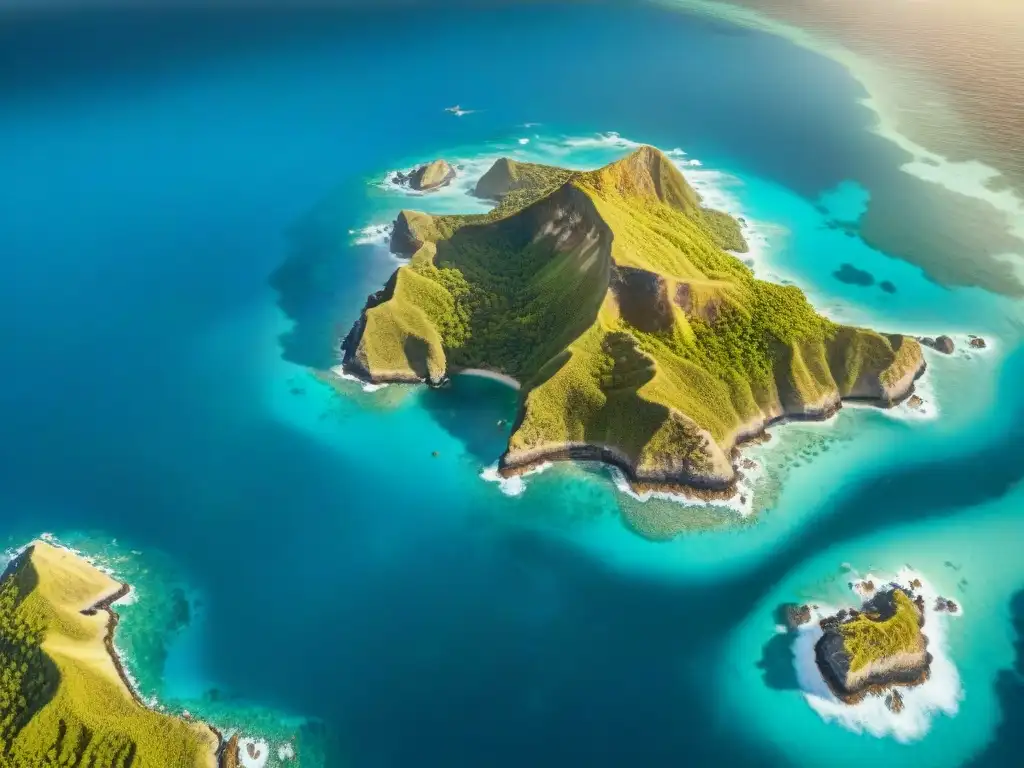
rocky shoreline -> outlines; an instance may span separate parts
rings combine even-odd
[[[843,610],[818,622],[823,634],[815,645],[815,661],[822,677],[835,697],[849,705],[858,703],[870,695],[889,695],[895,686],[911,687],[923,684],[929,679],[932,656],[927,650],[927,637],[920,631],[924,626],[924,602],[921,596],[914,597],[912,591],[898,586],[892,586],[887,590],[881,591],[864,603],[862,610]],[[900,610],[912,610],[915,614],[917,637],[909,640],[903,645],[855,670],[850,653],[850,639],[847,630],[855,622],[879,627],[893,619]],[[900,602],[899,594],[911,600],[909,609]]]
[[[835,416],[846,403],[867,405],[885,409],[895,407],[914,395],[914,384],[926,371],[927,363],[922,359],[917,369],[905,377],[908,381],[889,398],[859,396],[830,398],[819,407],[797,412],[783,413],[753,424],[737,433],[730,454],[733,471],[731,478],[724,479],[695,472],[688,474],[668,474],[638,473],[634,462],[619,450],[606,444],[578,442],[501,455],[497,471],[501,477],[510,478],[529,474],[550,463],[561,461],[592,461],[612,466],[621,471],[634,493],[668,493],[705,501],[728,501],[736,496],[743,474],[741,470],[742,447],[762,443],[772,438],[767,429],[793,422],[824,422]],[[362,331],[366,311],[387,300],[394,286],[390,280],[385,287],[368,297],[362,313],[341,345],[344,355],[342,366],[344,372],[366,383],[377,385],[388,384],[426,384],[433,387],[443,386],[448,380],[447,375],[435,380],[394,373],[369,375],[347,351],[353,349]],[[517,428],[523,413],[521,408],[511,432]]]
[[[597,461],[620,469],[632,491],[678,494],[709,500],[729,500],[740,491],[742,445],[763,441],[770,427],[790,421],[824,421],[835,415],[846,402],[890,409],[914,395],[916,381],[927,366],[918,341],[899,334],[873,334],[865,329],[831,325],[831,331],[815,341],[815,374],[807,373],[806,352],[775,339],[783,349],[763,364],[770,369],[768,381],[759,380],[758,390],[767,389],[748,407],[731,406],[727,392],[713,407],[730,410],[724,428],[714,419],[688,415],[673,402],[660,403],[669,442],[657,452],[630,445],[624,449],[615,431],[595,431],[591,440],[561,441],[580,432],[571,428],[547,430],[542,420],[517,438],[517,431],[539,410],[526,407],[526,394],[545,392],[545,381],[526,381],[509,443],[496,471],[505,479],[526,474],[553,461]],[[360,315],[341,342],[341,372],[369,384],[414,383],[442,386],[459,371],[448,365],[441,335],[412,308],[407,316],[393,314],[417,295],[411,266],[397,268],[382,289],[368,296]],[[723,299],[713,296],[701,307],[684,283],[685,301],[667,296],[667,280],[654,271],[609,263],[610,277],[594,284],[630,323],[653,332],[675,316],[660,310],[675,305],[712,323]],[[535,237],[550,230],[565,209],[576,215],[566,232],[578,238],[610,230],[585,192],[563,184],[564,193],[548,193],[545,206],[524,208],[516,221]],[[500,158],[478,182],[476,195],[501,200],[523,188],[553,183],[552,173],[572,175],[569,171],[519,162]],[[398,256],[413,257],[447,230],[429,214],[403,210],[395,218],[389,249]],[[647,146],[611,166],[629,182],[632,193],[642,198],[650,188],[666,196],[666,158]],[[627,339],[628,352],[621,365],[655,366],[656,361]],[[669,179],[685,192],[689,187],[679,174]],[[688,210],[685,193],[681,199],[672,198],[680,210]],[[378,345],[364,343],[366,335],[386,340]],[[875,355],[865,362],[865,346]],[[638,409],[645,400],[636,392]],[[755,414],[743,422],[742,413]],[[652,310],[653,294],[660,297]]]
[[[113,605],[130,594],[132,586],[125,582],[120,582],[120,587],[108,596],[81,611],[83,615],[92,616],[102,611],[107,614],[106,632],[103,641],[105,649],[113,665],[124,688],[136,704],[147,709],[153,709],[152,705],[143,700],[114,643],[115,632],[120,622],[120,617]],[[203,726],[209,729],[215,738],[217,746],[213,754],[216,768],[237,768],[241,765],[238,754],[238,733],[234,734],[230,739],[225,739],[221,730],[209,723],[202,722]],[[186,713],[180,717],[185,720],[192,720]],[[18,558],[15,558],[8,567],[12,567]],[[75,554],[72,550],[66,550]]]
[[[923,359],[906,387],[889,400],[869,397],[838,398],[819,409],[778,415],[737,434],[731,453],[733,476],[726,481],[696,473],[688,475],[658,475],[637,473],[634,463],[619,450],[603,444],[575,443],[523,452],[516,456],[506,452],[499,461],[498,472],[502,477],[508,478],[529,474],[545,464],[557,461],[595,461],[613,466],[622,471],[632,490],[638,494],[653,492],[677,494],[704,501],[728,501],[739,492],[738,486],[743,477],[741,469],[742,450],[744,446],[763,443],[771,437],[767,429],[793,422],[824,422],[835,416],[846,402],[868,405],[884,409],[894,407],[914,395],[914,382],[924,374],[927,364]],[[518,419],[512,430],[518,426]]]

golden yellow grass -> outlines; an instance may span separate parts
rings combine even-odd
[[[110,616],[105,610],[82,613],[118,592],[122,585],[75,554],[38,540],[2,584],[5,600],[0,608],[3,631],[0,642],[4,648],[2,677],[8,687],[17,679],[23,694],[17,701],[26,710],[18,728],[4,734],[5,765],[36,766],[47,764],[120,766],[129,764],[135,768],[213,768],[219,739],[209,727],[152,711],[138,702],[121,678],[107,645]],[[32,658],[35,663],[21,667],[19,658]],[[37,641],[39,653],[25,647]],[[22,656],[9,652],[20,645]]]

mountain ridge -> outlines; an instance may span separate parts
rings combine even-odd
[[[828,418],[849,398],[887,407],[908,396],[925,365],[918,343],[912,338],[839,325],[816,313],[798,288],[760,281],[731,251],[745,250],[741,224],[726,213],[708,210],[680,171],[656,148],[644,146],[616,161],[593,171],[573,171],[500,159],[488,173],[497,190],[510,167],[516,178],[489,214],[441,216],[405,211],[399,214],[392,239],[392,249],[411,258],[368,303],[343,345],[345,370],[369,381],[426,381],[436,385],[461,368],[484,368],[515,377],[523,383],[519,414],[499,469],[506,474],[520,473],[543,461],[562,458],[598,459],[621,466],[635,486],[686,488],[728,493],[738,479],[732,456],[738,445],[782,418]]]

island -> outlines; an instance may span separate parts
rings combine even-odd
[[[407,186],[411,189],[418,191],[428,191],[448,185],[456,176],[456,171],[448,162],[442,159],[438,159],[417,167],[407,173],[397,172],[392,178],[393,184]]]
[[[502,158],[478,181],[476,195],[497,201],[489,213],[458,216],[401,211],[393,227],[391,250],[408,259],[369,300],[341,345],[342,371],[370,383],[423,382],[437,386],[462,370],[488,371],[520,384],[519,411],[498,471],[508,477],[548,462],[561,459],[597,460],[619,466],[635,489],[665,489],[705,495],[731,495],[738,481],[737,448],[780,419],[828,419],[849,399],[888,408],[910,396],[926,365],[917,339],[838,324],[817,313],[798,287],[762,281],[735,253],[747,250],[741,223],[726,213],[709,209],[673,163],[656,148],[645,146],[597,171],[574,171]]]
[[[209,768],[238,765],[237,756],[222,747],[221,735],[209,725],[152,710],[137,695],[113,647],[113,632],[118,621],[111,604],[127,594],[129,589],[73,552],[42,541],[35,541],[13,559],[0,577],[0,765],[16,768],[34,768],[44,765],[90,766],[109,768]]]
[[[847,704],[856,704],[869,695],[885,695],[887,706],[896,713],[903,707],[903,698],[897,686],[906,687],[920,685],[929,679],[932,657],[927,648],[927,638],[922,631],[925,621],[924,598],[913,594],[913,590],[892,584],[879,589],[863,605],[861,610],[843,610],[818,622],[823,633],[814,648],[816,664],[829,688],[836,697]]]

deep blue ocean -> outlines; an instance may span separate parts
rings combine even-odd
[[[1024,347],[1020,306],[976,289],[946,289],[915,267],[864,246],[854,225],[871,190],[900,180],[901,151],[869,131],[873,118],[857,85],[840,66],[769,35],[654,7],[574,4],[447,9],[222,12],[112,11],[6,17],[0,32],[0,542],[13,548],[46,531],[98,557],[136,587],[136,603],[124,606],[118,641],[144,694],[277,744],[296,735],[302,766],[604,766],[863,765],[864,759],[905,760],[920,766],[1016,766],[1013,733],[1024,721],[1020,677],[1024,574]],[[516,393],[492,381],[458,380],[450,390],[331,388],[310,372],[333,365],[336,341],[396,266],[374,231],[404,206],[458,211],[479,204],[456,189],[412,200],[381,185],[387,172],[444,155],[475,169],[503,153],[591,168],[626,153],[634,141],[674,150],[701,192],[758,222],[757,270],[801,285],[817,305],[837,318],[910,333],[980,333],[992,342],[986,354],[933,357],[921,390],[936,418],[846,408],[830,425],[787,425],[754,453],[764,469],[754,517],[650,499],[659,514],[699,529],[656,543],[635,531],[636,504],[598,468],[557,467],[510,489],[480,479],[505,445],[497,422],[515,413]],[[773,609],[784,600],[842,600],[848,571],[893,573],[908,564],[964,604],[963,616],[948,623],[945,646],[958,672],[944,706],[921,704],[917,726],[898,738],[873,721],[840,722],[811,708],[795,677],[791,639],[776,634]],[[456,103],[473,112],[459,118],[443,111]]]

